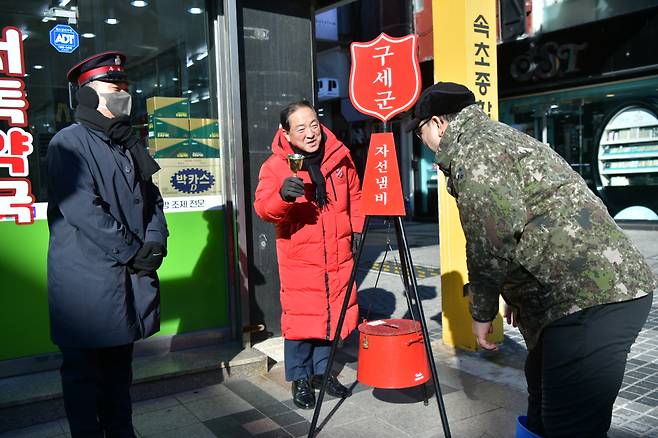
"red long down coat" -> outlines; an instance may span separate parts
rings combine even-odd
[[[352,249],[352,232],[362,232],[364,219],[360,207],[361,196],[359,179],[347,147],[338,140],[333,133],[322,126],[326,139],[321,171],[325,177],[328,201],[327,207],[321,211],[312,200],[314,191],[308,171],[299,171],[298,175],[305,182],[305,196],[297,198],[295,202],[286,202],[281,198],[279,191],[284,179],[292,175],[286,160],[286,155],[294,152],[280,128],[272,143],[273,154],[261,167],[254,206],[257,213],[263,220],[275,223],[277,253],[281,286],[280,295],[282,310],[281,325],[283,337],[290,340],[313,339],[333,340],[353,264]],[[354,287],[340,337],[345,338],[358,324],[358,306]]]

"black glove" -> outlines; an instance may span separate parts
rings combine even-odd
[[[361,246],[362,237],[362,233],[354,232],[352,234],[352,251],[353,257],[356,257],[360,244]]]
[[[132,271],[137,273],[140,277],[156,271],[161,266],[163,259],[167,254],[166,248],[158,242],[146,241],[137,253],[129,263],[129,267],[132,268]]]
[[[304,183],[302,179],[298,177],[289,177],[284,180],[279,192],[281,197],[285,201],[290,202],[294,202],[296,198],[304,195]]]

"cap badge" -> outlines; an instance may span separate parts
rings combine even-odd
[[[121,65],[121,57],[117,55],[118,56],[116,56],[114,61],[115,65]]]

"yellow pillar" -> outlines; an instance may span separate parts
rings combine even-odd
[[[496,0],[432,0],[434,61],[434,81],[448,81],[464,84],[473,92],[485,111],[495,120],[498,116],[496,37]],[[477,350],[477,341],[471,330],[471,319],[468,307],[468,298],[463,295],[463,287],[468,278],[466,262],[465,241],[455,201],[446,191],[445,179],[439,171],[439,203],[440,263],[441,271],[443,340],[445,344],[473,351]],[[491,342],[503,342],[502,318],[499,314],[494,322],[494,333],[489,336]]]

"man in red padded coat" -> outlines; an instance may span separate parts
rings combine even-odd
[[[257,213],[262,219],[275,224],[278,262],[281,286],[280,295],[282,310],[281,325],[284,338],[285,379],[292,382],[293,401],[299,408],[312,409],[315,405],[314,387],[319,388],[327,364],[333,338],[348,285],[353,264],[353,250],[360,241],[364,218],[360,210],[360,182],[348,149],[332,132],[320,124],[316,112],[308,101],[290,103],[281,113],[281,127],[276,134],[272,144],[273,155],[261,167],[254,206]],[[340,337],[345,338],[356,328],[358,317],[356,294],[352,294]],[[332,374],[327,387],[328,394],[342,398],[352,394]],[[286,161],[287,154],[297,153],[304,155],[303,168],[294,177]]]

